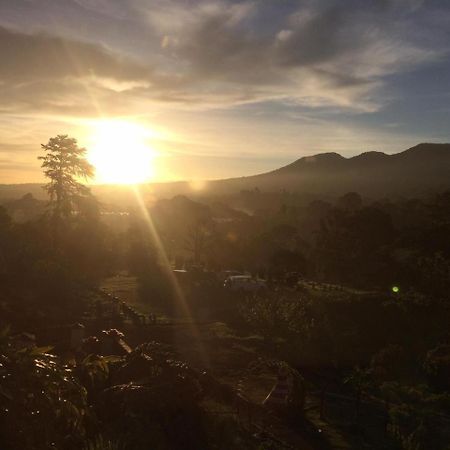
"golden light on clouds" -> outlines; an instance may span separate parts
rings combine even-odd
[[[96,170],[95,183],[133,184],[147,182],[152,180],[157,176],[155,163],[158,153],[149,141],[158,133],[137,123],[119,120],[103,120],[92,123],[92,130],[88,139],[88,159],[94,166]]]

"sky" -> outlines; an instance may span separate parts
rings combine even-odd
[[[157,181],[224,178],[265,172],[305,156],[323,152],[337,152],[347,157],[367,151],[400,152],[420,142],[450,142],[450,1],[418,0],[247,0],[0,0],[0,183],[42,182],[43,178],[37,158],[42,152],[40,145],[59,133],[76,137],[81,145],[99,151],[98,168],[107,174],[96,182],[108,182],[108,160],[116,162],[115,172],[135,157],[135,166],[128,167],[131,177],[138,166],[152,165],[150,178]],[[136,157],[135,149],[148,152],[148,159]]]

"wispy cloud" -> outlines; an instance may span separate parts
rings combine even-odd
[[[203,107],[224,106],[277,99],[312,106],[337,106],[358,111],[375,111],[384,104],[379,94],[387,76],[416,68],[440,57],[446,49],[420,45],[414,38],[410,14],[420,7],[420,2],[403,0],[375,1],[363,9],[353,2],[306,2],[300,7],[292,8],[276,19],[277,27],[266,26],[268,2],[246,1],[237,4],[214,0],[189,2],[169,0],[149,2],[133,1],[122,3],[99,0],[75,0],[82,8],[118,18],[139,15],[159,43],[150,42],[151,53],[141,54],[139,62],[94,42],[90,44],[66,38],[0,29],[0,51],[7,62],[0,67],[0,79],[4,83],[13,84],[18,96],[31,94],[27,83],[39,82],[42,89],[49,80],[55,80],[54,91],[67,96],[72,85],[72,100],[83,94],[80,83],[92,90],[108,108],[117,98],[117,92],[124,92],[122,99],[125,110],[132,99],[131,92],[148,101],[186,104]]]
[[[184,75],[184,86],[176,92],[193,101],[222,102],[226,96],[231,103],[276,99],[292,99],[310,105],[335,105],[367,111],[375,110],[381,106],[374,96],[385,76],[414,68],[435,59],[442,54],[440,49],[419,46],[408,29],[409,21],[408,13],[421,5],[417,2],[395,1],[377,2],[363,9],[347,2],[305,2],[303,6],[278,19],[281,28],[268,31],[261,20],[268,3],[247,1],[238,4],[219,1],[196,2],[194,7],[186,8],[185,4],[174,1],[155,2],[145,8],[149,23],[161,34],[164,49],[176,68]]]

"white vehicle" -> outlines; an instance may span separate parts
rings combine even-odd
[[[232,291],[239,292],[252,292],[254,293],[263,290],[267,288],[266,282],[261,279],[253,279],[251,275],[236,275],[234,276],[230,276],[226,279],[224,283],[224,287]]]
[[[233,270],[224,270],[220,272],[217,275],[219,281],[223,282],[227,279],[232,276],[245,275],[250,275],[247,273],[245,273],[241,271]]]

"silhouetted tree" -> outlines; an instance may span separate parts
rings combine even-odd
[[[323,272],[325,279],[363,286],[382,286],[387,284],[394,275],[390,263],[391,244],[395,236],[395,232],[390,216],[377,208],[367,207],[357,211],[351,212],[339,209],[332,210],[322,222],[320,230],[317,235],[317,264]]]
[[[214,239],[214,231],[211,221],[199,220],[189,228],[185,240],[185,249],[192,254],[194,264],[199,264],[212,244]]]
[[[306,272],[306,259],[300,252],[286,249],[279,249],[274,251],[270,257],[270,266],[272,270],[276,272],[297,271],[304,273]]]
[[[355,192],[348,192],[348,193],[344,195],[338,199],[338,205],[341,209],[349,211],[355,211],[361,208],[362,206],[362,200],[361,196],[357,193]]]
[[[78,146],[77,140],[66,135],[59,135],[50,139],[42,148],[47,154],[39,157],[45,175],[49,180],[45,187],[50,197],[49,226],[41,226],[48,231],[48,238],[45,256],[44,273],[48,273],[48,280],[60,281],[59,285],[63,288],[59,295],[69,292],[67,278],[74,282],[74,293],[80,285],[92,285],[106,273],[111,265],[111,247],[110,236],[107,230],[100,221],[100,212],[98,202],[87,187],[79,180],[86,180],[94,176],[94,168],[86,159],[86,149]],[[47,297],[50,298],[56,291],[54,283],[49,283]]]
[[[42,166],[45,176],[51,181],[44,187],[50,197],[50,203],[52,214],[56,224],[60,224],[61,220],[70,216],[81,199],[90,195],[90,190],[84,185],[76,180],[80,178],[87,180],[94,175],[94,167],[85,159],[86,149],[78,146],[76,139],[68,137],[68,135],[58,135],[49,140],[47,144],[41,144],[42,149],[47,153],[37,158],[42,161]]]

